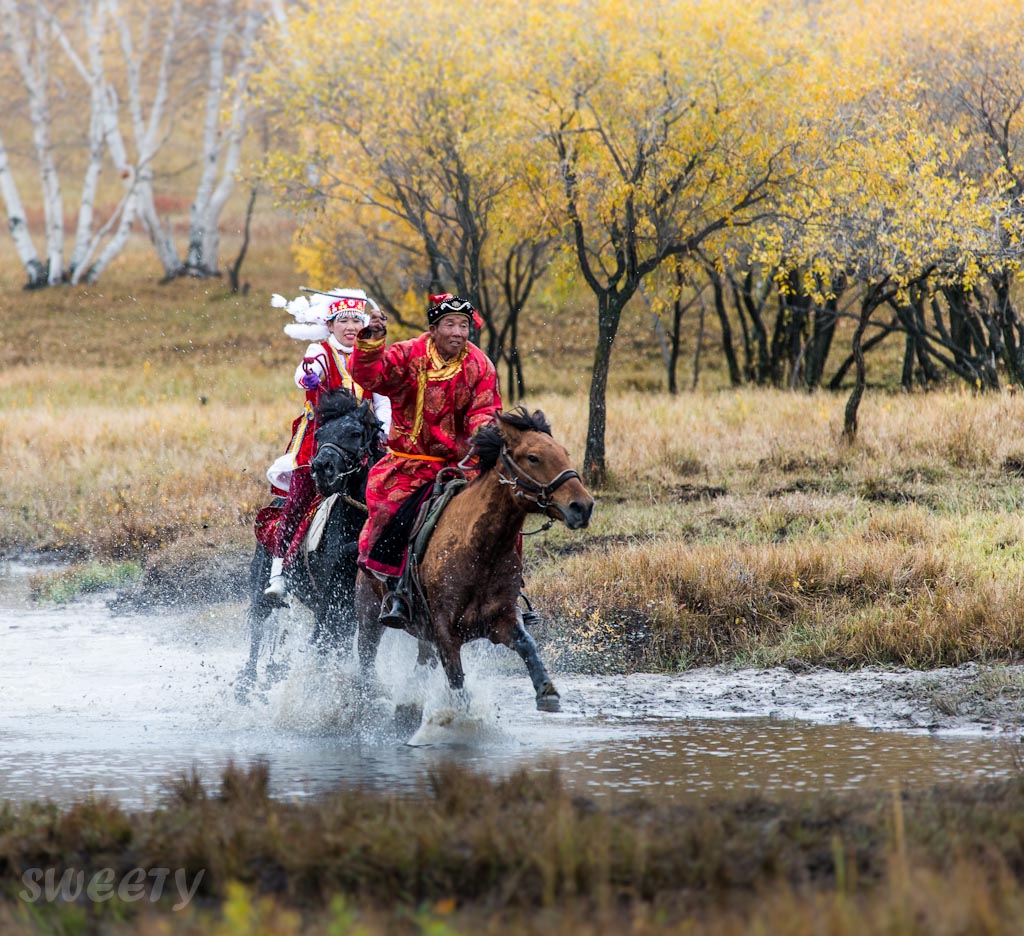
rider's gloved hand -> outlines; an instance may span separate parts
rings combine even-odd
[[[319,375],[314,372],[308,372],[302,377],[301,382],[304,388],[308,390],[314,390],[318,388],[321,382]]]
[[[379,310],[374,310],[369,317],[369,324],[361,330],[356,337],[361,340],[378,339],[386,337],[386,323],[387,319],[386,314]]]

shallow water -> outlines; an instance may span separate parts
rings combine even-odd
[[[0,575],[0,798],[73,800],[91,792],[113,795],[131,807],[155,803],[169,780],[192,767],[212,782],[227,763],[268,762],[275,795],[302,798],[343,784],[410,792],[440,763],[450,760],[492,774],[555,764],[578,791],[597,797],[643,796],[679,801],[757,791],[776,793],[926,785],[939,781],[1002,777],[1016,771],[1017,744],[989,737],[872,730],[848,721],[864,677],[827,675],[846,683],[830,705],[824,705],[813,677],[706,671],[676,676],[591,677],[557,674],[564,710],[557,714],[536,713],[528,679],[511,652],[480,646],[465,654],[471,710],[454,718],[439,672],[414,673],[415,644],[402,634],[387,634],[377,668],[388,697],[364,697],[350,663],[325,664],[304,646],[309,620],[302,612],[281,614],[277,623],[285,632],[273,658],[289,665],[286,677],[257,691],[248,706],[235,702],[233,682],[248,650],[243,608],[228,604],[186,613],[112,616],[101,596],[62,607],[29,604],[26,597],[28,565],[6,562]],[[417,738],[431,743],[411,748],[395,725],[395,703],[422,703],[426,714]],[[766,678],[780,679],[777,703],[767,706],[749,687]],[[873,689],[887,677],[875,673]]]

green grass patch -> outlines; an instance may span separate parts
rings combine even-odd
[[[144,572],[141,563],[133,561],[111,562],[90,561],[75,564],[68,568],[53,572],[34,573],[29,579],[30,593],[34,600],[66,603],[87,594],[120,588],[139,580]]]

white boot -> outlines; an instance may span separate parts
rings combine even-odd
[[[286,586],[283,571],[283,558],[274,557],[272,561],[268,586],[264,589],[264,596],[280,598],[286,594]]]

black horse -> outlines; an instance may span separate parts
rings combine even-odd
[[[289,593],[312,610],[315,618],[312,641],[320,652],[339,650],[355,634],[356,620],[353,608],[358,536],[366,518],[365,493],[368,469],[382,454],[379,423],[368,401],[360,402],[345,389],[322,395],[316,413],[317,452],[310,465],[311,475],[322,498],[338,494],[316,550],[306,554],[284,571]],[[249,657],[236,681],[236,697],[244,702],[257,679],[257,667],[267,619],[280,602],[264,594],[273,557],[258,543],[251,562],[249,575],[251,644]]]

